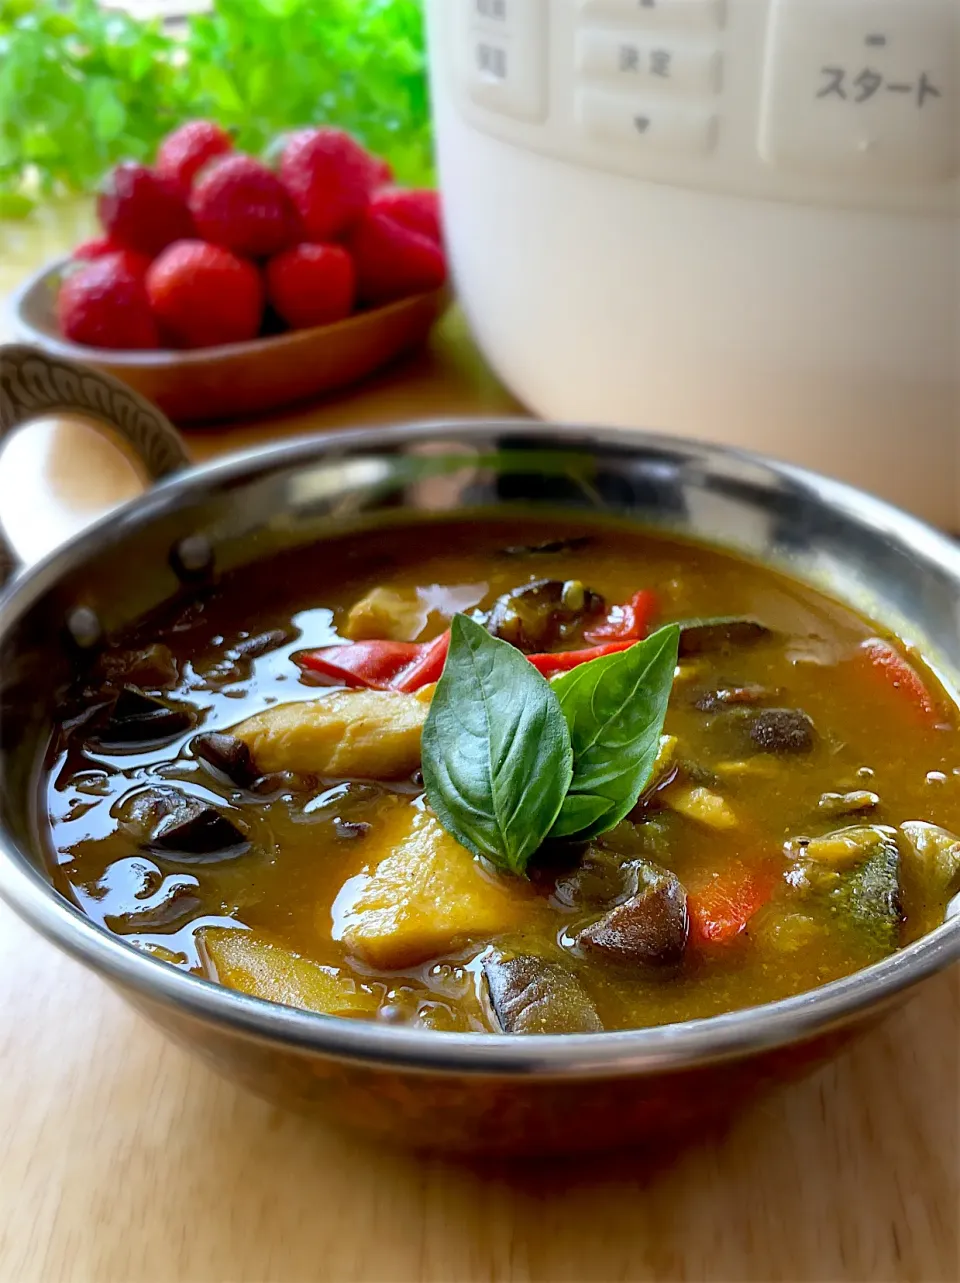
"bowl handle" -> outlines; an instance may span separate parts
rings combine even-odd
[[[179,433],[156,407],[116,378],[83,365],[52,355],[25,344],[0,345],[0,440],[23,425],[51,414],[70,414],[93,420],[129,447],[151,481],[159,480],[190,465],[190,459]],[[5,560],[15,566],[19,559],[11,552],[0,525],[0,571]]]

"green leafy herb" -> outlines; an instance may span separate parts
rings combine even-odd
[[[0,217],[24,216],[36,196],[92,190],[109,166],[124,158],[151,159],[163,134],[189,118],[209,117],[235,132],[238,148],[258,154],[278,132],[310,124],[330,123],[342,126],[392,163],[398,182],[423,186],[432,182],[432,141],[421,0],[216,0],[210,13],[193,15],[175,26],[139,19],[87,0],[0,0]]]
[[[592,660],[558,678],[552,684],[569,728],[574,756],[574,777],[552,831],[552,836],[591,838],[612,828],[626,816],[649,781],[656,759],[677,661],[680,628],[671,624],[629,649]]]
[[[523,873],[530,858],[547,836],[591,838],[613,827],[625,817],[650,779],[657,756],[677,659],[679,627],[671,624],[629,649],[590,661],[548,684],[516,648],[489,635],[482,627],[464,616],[454,617],[449,653],[422,736],[422,763],[427,799],[444,828],[467,848],[516,873]]]
[[[573,759],[567,726],[557,697],[548,684],[518,650],[488,634],[484,628],[460,614],[452,622],[449,652],[422,735],[422,766],[427,799],[443,827],[466,848],[519,875],[554,825],[573,775]]]

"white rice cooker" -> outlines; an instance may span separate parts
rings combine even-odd
[[[960,528],[960,0],[427,0],[440,179],[456,283],[477,339],[492,365],[523,402],[545,417],[650,427],[756,449],[850,480],[946,526]]]

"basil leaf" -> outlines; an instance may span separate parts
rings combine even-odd
[[[572,777],[572,753],[568,730],[556,696],[546,681],[517,649],[489,635],[483,627],[459,614],[452,621],[449,651],[422,734],[422,768],[427,799],[442,826],[465,847],[502,867],[520,875],[554,824]]]
[[[609,830],[627,815],[649,781],[657,754],[678,657],[679,627],[671,624],[626,650],[592,660],[551,682],[569,728],[574,755],[574,777],[550,836],[589,838]]]

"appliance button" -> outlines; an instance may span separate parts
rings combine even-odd
[[[516,7],[516,0],[469,0],[471,17],[476,21],[485,23],[489,22],[492,26],[503,28],[509,23],[512,9]]]
[[[758,143],[761,156],[768,164],[797,172],[864,180],[943,182],[960,173],[960,7],[952,0],[805,0],[774,0],[770,21]]]
[[[577,67],[584,75],[604,77],[622,88],[645,90],[671,90],[695,93],[715,93],[720,88],[721,56],[716,50],[675,45],[666,41],[638,40],[632,35],[600,30],[582,30],[577,35]]]
[[[725,0],[580,0],[580,8],[587,13],[601,18],[625,22],[658,30],[715,30],[725,25],[726,11]]]
[[[545,118],[547,105],[546,46],[546,13],[544,0],[470,0],[466,6],[462,48],[464,78],[469,96],[479,106],[521,119],[536,122]]]
[[[621,95],[583,89],[577,96],[576,111],[579,128],[589,136],[601,141],[634,147],[638,153],[648,150],[706,154],[716,146],[718,124],[716,115],[708,110],[700,110],[667,102],[635,99]]]

